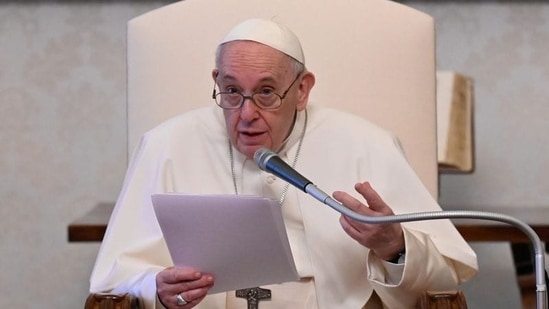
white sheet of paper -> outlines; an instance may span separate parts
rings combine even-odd
[[[176,266],[187,266],[194,267],[205,273],[213,274],[215,281],[214,287],[210,290],[210,294],[258,286],[299,280],[283,221],[280,205],[276,201],[257,196],[243,195],[192,195],[173,193],[152,195],[152,201],[155,212],[169,249],[173,261]]]

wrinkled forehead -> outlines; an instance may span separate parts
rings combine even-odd
[[[301,65],[294,59],[278,50],[266,45],[253,41],[230,41],[219,46],[218,53],[219,53],[216,64],[216,68],[220,78],[233,78],[247,76],[262,79],[267,78],[271,78],[275,80],[281,80],[285,79],[289,72],[296,72],[302,70]]]
[[[251,41],[263,44],[279,51],[293,58],[302,64],[305,64],[305,59],[300,41],[294,33],[287,27],[273,21],[260,19],[249,19],[233,27],[221,41],[219,45],[223,45],[229,42],[240,41]]]

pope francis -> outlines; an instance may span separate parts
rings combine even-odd
[[[307,70],[301,44],[293,32],[285,26],[269,20],[251,19],[236,25],[221,41],[218,47],[212,77],[214,84],[212,96],[215,105],[185,113],[163,123],[145,134],[134,153],[91,276],[91,292],[130,293],[138,297],[144,308],[261,308],[413,308],[420,293],[428,289],[453,289],[476,274],[477,263],[475,254],[448,220],[385,224],[364,224],[338,213],[260,169],[252,158],[259,148],[271,148],[285,161],[308,176],[345,206],[363,215],[374,216],[441,210],[410,167],[395,136],[362,118],[336,110],[308,104],[308,97],[315,83],[315,75]],[[288,237],[300,280],[250,289],[209,294],[209,290],[215,283],[215,277],[193,267],[174,267],[151,203],[151,194],[174,192],[198,194],[254,194],[277,200],[280,204]],[[362,196],[360,200],[350,195],[354,189]]]

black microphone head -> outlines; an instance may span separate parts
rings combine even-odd
[[[267,148],[259,148],[254,154],[254,160],[256,163],[262,170],[267,171],[266,169],[266,165],[268,161],[271,157],[276,156],[277,154],[271,150]]]

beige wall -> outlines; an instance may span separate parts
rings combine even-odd
[[[454,70],[470,76],[474,79],[476,105],[475,112],[476,171],[469,175],[442,175],[440,181],[440,202],[446,209],[458,209],[463,206],[473,208],[480,205],[497,212],[498,207],[541,207],[546,209],[538,215],[549,219],[549,146],[547,135],[549,128],[549,52],[549,1],[426,1],[414,0],[406,3],[427,13],[435,18],[437,30],[437,67],[443,70]],[[468,301],[473,304],[473,308],[519,308],[518,290],[514,276],[514,267],[509,245],[505,243],[472,243],[479,258],[480,273],[477,278],[464,286]]]
[[[126,163],[125,78],[125,25],[127,20],[153,8],[160,6],[160,2],[91,2],[83,1],[79,3],[36,1],[0,2],[0,308],[82,308],[88,289],[88,279],[98,248],[97,244],[67,243],[66,225],[99,201],[116,199],[123,177]]]
[[[66,225],[99,201],[113,201],[118,193],[126,166],[125,77],[125,22],[131,18],[162,4],[154,1],[85,2],[12,2],[0,3],[0,274],[0,308],[81,308],[87,292],[89,275],[98,248],[97,244],[67,243]],[[460,71],[475,78],[476,112],[477,171],[471,175],[444,175],[441,180],[441,201],[443,205],[454,205],[521,206],[549,205],[549,145],[545,136],[549,129],[549,86],[549,4],[537,1],[504,2],[478,1],[449,2],[443,1],[410,1],[409,4],[434,16],[437,23],[438,68]]]
[[[424,11],[435,18],[437,27],[437,64],[439,69],[459,71],[474,78],[476,104],[475,109],[476,171],[470,175],[442,175],[440,200],[443,205],[453,206],[468,205],[482,205],[496,208],[501,206],[518,207],[546,206],[549,212],[549,145],[547,137],[549,130],[549,31],[549,3],[542,1],[406,1],[409,5]]]

